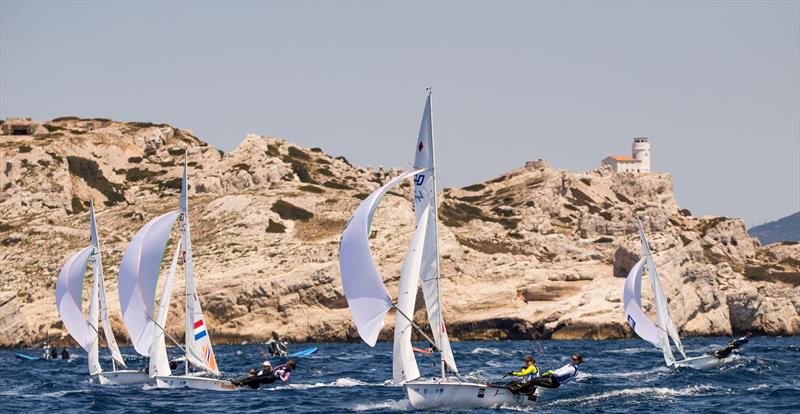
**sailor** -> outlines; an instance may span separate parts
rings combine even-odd
[[[291,377],[292,373],[296,366],[296,364],[293,360],[289,360],[285,365],[280,365],[274,369],[274,375],[284,383],[288,381]]]
[[[539,375],[539,370],[535,363],[535,359],[530,354],[524,358],[524,367],[518,371],[511,371],[506,374],[508,376],[522,377],[522,381],[515,380],[506,384],[506,387],[512,391],[512,392],[527,395],[530,400],[536,400],[535,387],[531,381]]]
[[[524,358],[524,364],[523,368],[518,371],[511,371],[506,374],[512,376],[522,377],[522,382],[526,383],[530,381],[534,378],[538,377],[539,372],[538,368],[535,364],[535,360],[530,354]]]
[[[280,336],[277,332],[273,331],[272,334],[272,338],[268,341],[269,349],[269,354],[272,356],[285,356],[287,352],[287,344]]]
[[[577,377],[579,370],[578,366],[582,363],[582,354],[576,353],[571,356],[571,362],[554,371],[550,370],[544,373],[540,377],[532,379],[530,382],[533,386],[548,388],[556,388],[565,383],[572,381]]]
[[[45,343],[45,344],[43,347],[43,354],[42,358],[45,359],[51,359],[51,348],[49,344],[50,343]]]
[[[65,347],[63,347],[61,354],[61,358],[64,360],[68,360],[70,356],[68,349]]]
[[[230,381],[235,385],[240,386],[247,386],[253,389],[257,389],[263,384],[269,384],[274,383],[277,379],[273,372],[270,361],[264,361],[260,370],[251,369],[242,380],[234,380]]]
[[[748,331],[744,336],[733,340],[725,347],[712,352],[710,354],[715,357],[721,359],[725,358],[731,354],[735,350],[739,348],[745,344],[749,342],[749,338],[753,335]]]
[[[56,348],[54,347],[53,346],[50,350],[49,359],[50,359],[54,360],[58,358],[58,352]]]

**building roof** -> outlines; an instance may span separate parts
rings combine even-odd
[[[631,157],[627,156],[609,156],[608,158],[614,159],[615,160],[619,162],[637,162],[640,160],[637,160]]]

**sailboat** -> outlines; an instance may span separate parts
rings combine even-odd
[[[119,291],[123,318],[132,340],[134,347],[139,354],[149,357],[149,375],[156,380],[157,388],[192,388],[222,391],[231,391],[237,388],[229,381],[219,379],[220,374],[194,281],[191,240],[188,213],[187,182],[187,159],[185,158],[181,190],[178,210],[166,213],[148,222],[134,237],[124,252],[120,267]],[[172,288],[179,259],[182,258],[185,280],[185,338],[183,346],[173,338],[169,338],[184,351],[184,375],[173,375],[167,356],[165,339],[168,335],[165,330]],[[155,297],[157,281],[161,263],[171,231],[176,221],[179,221],[179,237],[160,297],[157,313],[155,307]],[[190,364],[201,371],[195,374],[190,371]]]
[[[71,256],[64,265],[56,281],[56,305],[64,325],[69,333],[88,354],[88,365],[91,383],[107,385],[115,385],[148,382],[150,378],[142,371],[128,370],[118,348],[110,323],[108,313],[108,303],[106,299],[101,256],[93,203],[90,203],[90,245]],[[89,261],[92,265],[93,275],[88,318],[84,316],[81,305],[84,275]],[[101,320],[105,338],[112,357],[112,371],[103,371],[99,361],[99,324]],[[124,369],[117,370],[118,366]]]
[[[624,309],[628,323],[637,335],[662,350],[666,365],[671,368],[687,367],[697,369],[705,369],[717,367],[724,363],[723,360],[712,355],[705,355],[697,357],[687,357],[679,334],[670,314],[666,297],[661,285],[650,247],[641,223],[637,217],[642,253],[643,257],[631,269],[624,285]],[[643,311],[642,302],[641,283],[646,269],[653,293],[656,317],[656,321],[651,320]],[[670,342],[670,338],[683,359],[676,360]]]
[[[418,409],[442,408],[447,409],[488,407],[506,404],[533,404],[523,396],[513,393],[504,387],[468,382],[460,380],[442,315],[442,305],[439,262],[434,144],[431,114],[431,93],[428,89],[415,155],[414,168],[394,178],[363,200],[356,210],[341,237],[339,255],[343,289],[360,337],[370,346],[374,346],[384,325],[384,315],[393,308],[396,313],[393,349],[393,373],[392,382],[402,386],[412,406]],[[383,196],[404,180],[412,177],[416,220],[416,229],[402,265],[396,303],[392,298],[383,282],[369,247],[370,226],[375,212]],[[420,376],[411,341],[412,330],[419,332],[438,353],[440,364],[439,377],[427,379]],[[428,334],[413,321],[414,306],[420,280],[432,335]]]

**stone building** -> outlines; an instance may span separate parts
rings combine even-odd
[[[8,118],[0,124],[0,134],[5,135],[19,135],[23,136],[28,135],[45,134],[49,132],[41,123],[35,121],[30,118]]]
[[[632,150],[632,156],[609,156],[601,161],[601,166],[607,166],[616,172],[629,172],[638,173],[651,171],[650,154],[650,144],[647,137],[638,137],[633,139]]]

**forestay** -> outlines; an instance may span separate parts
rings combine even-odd
[[[436,196],[436,184],[434,146],[431,107],[431,96],[429,93],[425,103],[415,154],[414,168],[425,169],[414,177],[414,198],[416,217],[418,226],[426,220],[420,275],[428,318],[436,345],[440,351],[444,362],[451,372],[457,373],[457,369],[452,352],[442,313],[438,242],[438,220]],[[423,217],[427,209],[432,213]]]
[[[393,179],[367,197],[358,207],[346,227],[340,240],[339,253],[340,269],[343,288],[348,305],[360,336],[364,342],[371,346],[375,345],[380,331],[384,325],[384,316],[392,306],[392,299],[382,280],[369,247],[369,235],[372,218],[383,196],[392,188],[397,185],[403,180],[421,172],[423,170],[414,170],[405,173]]]

